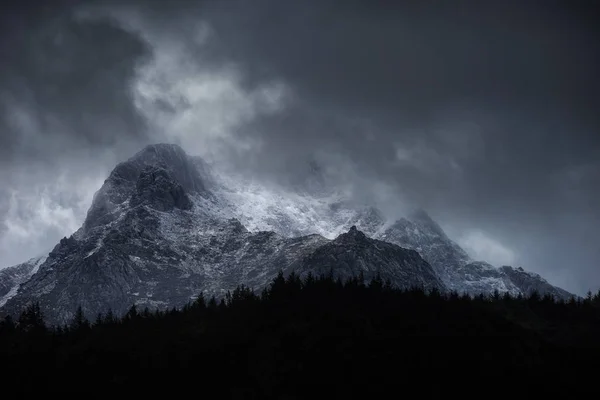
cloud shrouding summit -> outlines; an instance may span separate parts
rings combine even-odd
[[[595,22],[600,14],[592,1],[516,2],[405,2],[402,6],[378,1],[226,1],[119,2],[101,1],[74,2],[65,0],[51,3],[24,1],[2,5],[0,49],[0,266],[12,265],[48,248],[82,222],[91,197],[114,165],[150,142],[176,142],[190,152],[268,181],[288,185],[301,179],[307,160],[318,159],[339,181],[353,186],[355,193],[378,198],[390,212],[407,204],[423,206],[467,249],[496,263],[512,263],[540,273],[576,293],[600,286],[600,255],[595,237],[600,220],[599,98],[600,40]]]

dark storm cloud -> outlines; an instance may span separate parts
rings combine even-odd
[[[432,158],[429,164],[438,162],[443,173],[448,166],[442,159],[454,166],[464,184],[456,194],[452,186],[445,195],[469,208],[479,208],[484,203],[543,216],[564,206],[551,197],[564,189],[559,176],[587,164],[588,182],[569,189],[591,195],[594,187],[590,184],[600,150],[598,136],[599,83],[596,76],[600,61],[600,42],[595,24],[598,11],[592,2],[414,2],[390,7],[389,2],[321,1],[286,4],[279,2],[249,2],[236,9],[228,1],[206,12],[217,34],[213,43],[215,54],[242,64],[250,84],[274,76],[283,78],[302,101],[285,114],[258,122],[252,131],[273,145],[272,155],[285,148],[286,157],[296,149],[308,151],[322,145],[350,152],[354,160],[391,174],[415,175],[415,165],[398,163],[394,142],[417,151],[416,156]],[[422,178],[432,179],[430,192],[417,191],[420,197],[435,197],[440,180],[428,175]],[[420,178],[414,184],[424,184]]]
[[[270,0],[180,1],[91,2],[86,4],[118,18],[120,26],[103,17],[83,22],[72,17],[70,3],[35,14],[33,19],[6,25],[17,41],[3,40],[2,83],[0,93],[9,93],[35,122],[35,132],[44,132],[44,138],[66,138],[84,149],[108,148],[128,152],[120,138],[129,135],[135,143],[167,126],[181,128],[182,124],[158,125],[155,120],[145,121],[134,106],[129,88],[137,67],[149,53],[167,55],[176,44],[185,56],[175,72],[159,63],[149,82],[168,77],[153,96],[144,116],[169,118],[194,112],[203,131],[211,126],[226,126],[215,134],[230,138],[220,155],[235,154],[232,161],[252,172],[287,182],[295,180],[308,159],[317,157],[357,184],[363,192],[377,190],[364,182],[385,183],[413,203],[426,207],[458,237],[478,228],[517,254],[516,261],[578,292],[600,285],[600,255],[595,249],[594,232],[600,221],[599,97],[600,43],[597,26],[598,8],[592,1],[418,1],[405,2],[334,0],[286,2]],[[13,126],[2,125],[3,159],[9,148],[36,155],[46,139],[23,143],[26,136],[16,132]],[[193,104],[195,97],[176,84],[181,74],[191,82],[206,72],[215,101]],[[256,98],[275,81],[287,88],[277,112],[256,112]],[[205,40],[197,41],[194,31],[200,21],[210,29]],[[202,137],[191,131],[178,139],[189,146]],[[57,121],[66,128],[60,131],[47,128]],[[166,132],[165,139],[177,138],[178,132]],[[14,53],[15,43],[23,50]]]
[[[0,154],[4,162],[15,158],[50,159],[71,149],[113,146],[124,137],[139,137],[145,135],[144,122],[139,116],[132,102],[130,91],[130,82],[139,63],[148,53],[147,45],[136,36],[126,31],[110,20],[82,20],[74,15],[73,1],[41,2],[26,1],[8,3],[2,8],[0,46],[0,121],[2,128],[0,135]]]
[[[191,9],[188,2],[181,3],[186,15],[195,15],[208,21],[216,32],[207,48],[202,47],[198,62],[233,61],[242,67],[248,87],[277,76],[291,86],[300,102],[293,105],[299,108],[264,122],[268,128],[262,130],[258,120],[255,135],[265,135],[279,146],[288,142],[290,150],[301,142],[330,141],[356,149],[364,155],[364,140],[352,140],[357,130],[347,128],[358,124],[373,127],[373,134],[383,139],[376,153],[387,147],[389,157],[396,157],[388,145],[391,140],[412,142],[425,141],[443,153],[458,153],[458,158],[471,158],[477,154],[460,154],[463,150],[442,132],[450,125],[452,129],[461,129],[465,121],[473,125],[470,142],[482,141],[485,157],[500,160],[512,152],[520,160],[534,155],[550,162],[552,168],[559,166],[566,155],[591,157],[596,149],[595,130],[597,125],[598,83],[595,74],[600,54],[593,19],[594,9],[577,9],[563,3],[501,2],[422,2],[407,6],[389,6],[387,2],[332,1],[285,3],[271,1],[231,2],[205,2],[203,7]],[[538,151],[540,142],[551,136],[555,139],[542,152]],[[328,117],[338,129],[317,127]],[[287,124],[290,129],[270,129],[270,124]],[[547,165],[533,163],[532,167],[546,171]],[[292,130],[288,140],[280,139]]]

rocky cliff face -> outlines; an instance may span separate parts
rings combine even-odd
[[[298,269],[299,276],[306,276],[309,272],[315,276],[331,274],[345,280],[361,275],[368,281],[378,277],[390,280],[395,286],[406,289],[414,288],[435,289],[442,291],[446,288],[433,269],[416,251],[407,249],[385,242],[369,238],[353,225],[348,232],[340,235],[334,240],[318,248],[303,260]]]
[[[541,295],[550,295],[558,298],[569,299],[573,297],[572,294],[558,287],[552,285],[538,274],[526,271],[522,267],[516,268],[508,266],[502,266],[499,269],[503,276],[508,277],[520,293],[530,294],[535,291]]]
[[[203,171],[200,165],[196,163],[178,146],[162,144],[146,147],[129,160],[117,165],[95,196],[82,229],[80,233],[86,233],[93,229],[110,223],[120,216],[123,211],[130,206],[129,201],[133,200],[133,206],[146,202],[158,209],[165,211],[174,207],[190,209],[190,203],[186,193],[202,196],[208,196],[202,175]]]
[[[389,226],[380,234],[376,235],[379,239],[418,251],[435,269],[438,274],[452,289],[460,283],[456,281],[455,270],[457,266],[462,266],[468,264],[471,260],[467,253],[455,243],[449,239],[440,227],[426,214],[420,210],[412,219],[402,218]]]
[[[516,294],[536,290],[562,297],[570,294],[551,285],[538,276],[509,268],[496,268],[484,263],[476,263],[425,213],[421,211],[389,224],[374,207],[357,207],[329,190],[318,195],[302,192],[276,192],[251,182],[236,180],[213,171],[200,159],[188,157],[178,145],[151,145],[115,168],[95,196],[83,226],[70,237],[62,239],[44,260],[35,260],[0,272],[0,298],[4,303],[3,312],[16,314],[30,301],[38,301],[49,322],[62,323],[69,321],[79,305],[90,318],[110,308],[120,314],[132,305],[162,309],[185,304],[200,293],[220,295],[242,283],[259,290],[270,283],[280,270],[288,273],[295,271],[302,275],[333,272],[337,276],[346,278],[362,272],[366,280],[378,275],[401,287],[417,286],[474,293],[498,291]]]

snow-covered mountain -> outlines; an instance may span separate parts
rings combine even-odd
[[[378,274],[400,287],[419,286],[472,293],[499,291],[515,294],[536,290],[567,298],[568,293],[551,285],[538,276],[508,267],[498,269],[484,263],[475,263],[423,210],[396,221],[386,221],[376,208],[352,203],[341,194],[325,188],[313,177],[310,185],[291,190],[262,184],[222,173],[198,158],[189,156],[177,145],[160,144],[146,147],[127,161],[117,165],[95,196],[83,226],[69,238],[63,238],[47,256],[0,272],[0,295],[4,303],[3,312],[17,314],[29,301],[38,301],[49,321],[59,323],[68,321],[79,305],[90,316],[109,309],[121,314],[134,303],[142,307],[163,308],[183,305],[202,292],[219,295],[242,283],[259,290],[272,280],[280,270],[300,274],[333,272],[336,276],[348,277],[362,272],[367,280]]]
[[[423,209],[418,209],[399,219],[390,221],[376,207],[366,204],[357,204],[342,193],[326,186],[326,180],[320,175],[320,171],[311,161],[307,168],[313,173],[308,175],[306,184],[293,190],[270,187],[229,176],[213,173],[215,180],[214,192],[228,204],[227,213],[233,215],[251,230],[271,230],[286,236],[297,236],[316,233],[331,239],[347,231],[351,226],[355,226],[369,237],[417,251],[432,267],[447,289],[474,295],[481,293],[508,292],[513,295],[528,294],[535,290],[542,294],[549,294],[566,300],[574,295],[552,285],[537,274],[506,266],[497,268],[484,261],[473,260],[459,245],[450,239],[439,225]]]

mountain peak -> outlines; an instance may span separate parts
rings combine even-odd
[[[201,178],[191,159],[181,147],[175,144],[160,143],[147,146],[130,158],[125,164],[135,164],[137,172],[136,181],[143,167],[150,166],[160,167],[170,172],[186,191],[193,192],[203,192],[205,188]]]
[[[150,144],[141,149],[138,153],[142,153],[148,151],[153,151],[157,152],[164,151],[177,151],[186,154],[182,147],[180,145],[173,143],[153,143],[155,144]]]
[[[363,241],[367,240],[367,236],[354,225],[352,226],[351,226],[348,232],[340,235],[338,238],[344,241],[351,241],[356,242]]]
[[[85,231],[110,222],[119,215],[118,208],[127,201],[131,199],[135,205],[150,201],[152,207],[160,210],[168,210],[174,208],[188,209],[192,206],[190,201],[184,194],[196,193],[205,196],[207,192],[203,179],[193,159],[187,155],[180,146],[173,144],[160,143],[147,146],[126,161],[118,164],[113,170],[104,184],[95,195],[92,206],[88,212],[84,226]]]
[[[186,152],[180,146],[176,144],[165,143],[149,144],[143,148],[131,157],[130,160],[137,159],[144,159],[148,160],[157,159],[166,159],[175,155],[181,158],[187,157]]]

